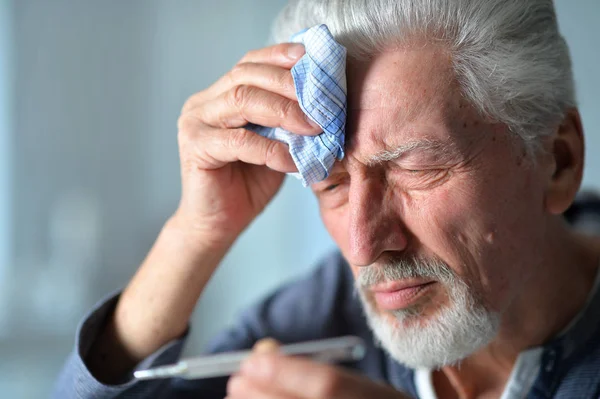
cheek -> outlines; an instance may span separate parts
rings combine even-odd
[[[523,254],[527,252],[525,246],[535,245],[535,229],[539,230],[541,212],[535,212],[535,203],[540,201],[535,196],[535,190],[529,186],[530,178],[525,175],[518,177],[503,170],[497,177],[492,173],[471,174],[456,178],[421,198],[413,198],[412,207],[407,213],[406,219],[415,235],[424,247],[431,251],[448,263],[457,274],[490,305],[498,310],[505,308],[527,278],[528,258]],[[528,191],[532,192],[530,198],[522,199]]]
[[[334,241],[335,241],[342,253],[346,253],[349,245],[349,227],[348,225],[349,217],[346,205],[335,209],[327,209],[321,208],[320,210],[321,218],[327,230]]]
[[[482,252],[480,247],[487,241],[481,239],[484,235],[492,238],[489,233],[493,229],[492,225],[486,228],[485,224],[477,215],[482,208],[478,197],[459,182],[454,181],[427,194],[421,198],[412,198],[412,206],[406,213],[406,220],[407,226],[417,238],[422,246],[432,251],[450,265],[459,276],[470,279],[473,274],[477,274],[473,267],[480,261],[479,256]]]
[[[494,251],[497,244],[497,228],[496,223],[487,208],[488,204],[483,196],[479,194],[474,186],[452,190],[447,190],[440,195],[441,200],[431,205],[433,218],[431,225],[438,229],[433,235],[437,241],[443,243],[445,250],[458,261],[457,268],[465,270],[458,270],[470,277],[487,278],[481,269],[485,264],[490,253]]]

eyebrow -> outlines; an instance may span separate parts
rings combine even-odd
[[[410,152],[418,150],[429,151],[434,151],[443,154],[449,153],[453,147],[453,145],[449,143],[427,139],[420,140],[412,141],[401,145],[391,150],[384,150],[372,156],[367,160],[367,164],[371,166],[397,159]]]

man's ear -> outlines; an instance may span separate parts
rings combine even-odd
[[[545,207],[548,212],[555,215],[562,214],[572,203],[580,187],[583,174],[585,145],[584,140],[583,129],[580,115],[577,109],[572,109],[567,112],[564,119],[558,128],[556,133],[550,138],[548,149],[553,168],[550,175],[545,195]]]

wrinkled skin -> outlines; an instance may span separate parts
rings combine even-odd
[[[567,324],[586,299],[600,250],[598,245],[573,234],[558,217],[571,204],[580,184],[583,167],[583,134],[577,111],[572,109],[541,145],[546,151],[536,155],[535,162],[525,156],[524,145],[513,137],[504,125],[484,119],[463,99],[451,67],[449,55],[440,48],[430,45],[411,48],[391,48],[367,61],[348,60],[349,111],[345,160],[337,165],[328,180],[312,186],[319,200],[323,221],[355,273],[388,259],[409,254],[443,259],[489,308],[503,315],[499,337],[488,347],[464,360],[460,370],[444,369],[444,378],[433,377],[440,397],[494,395],[501,389],[520,350],[543,342]],[[208,281],[235,240],[276,194],[287,172],[296,171],[286,145],[259,136],[243,128],[248,122],[282,128],[301,135],[317,135],[320,130],[307,120],[298,106],[290,70],[304,52],[302,45],[282,44],[250,52],[230,71],[210,87],[191,96],[183,108],[178,127],[182,188],[181,204],[163,228],[150,253],[120,297],[113,316],[90,349],[86,361],[91,371],[101,382],[118,382],[141,360],[186,331],[191,314]],[[382,398],[403,398],[401,393],[340,369],[270,353],[252,359],[229,385],[230,397],[285,399]],[[425,319],[443,311],[448,299],[443,284],[434,284],[424,299]],[[401,146],[409,150],[394,160],[376,162],[372,157]]]
[[[492,123],[480,116],[463,98],[453,74],[449,57],[439,48],[383,53],[370,63],[354,63],[349,72],[349,142],[346,159],[336,167],[330,178],[314,187],[321,206],[321,214],[329,231],[356,273],[363,267],[405,253],[427,257],[435,255],[450,265],[494,311],[506,311],[542,259],[535,249],[541,247],[547,222],[544,206],[545,169],[532,167],[525,154],[524,146],[512,137],[504,125]],[[406,152],[397,159],[381,162],[369,162],[377,153],[416,143],[425,144]],[[439,285],[431,295],[432,302],[444,303],[445,288]]]

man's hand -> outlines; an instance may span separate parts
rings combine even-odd
[[[182,193],[178,209],[165,226],[148,256],[120,298],[113,316],[88,353],[86,362],[97,378],[108,383],[117,382],[141,360],[171,340],[181,336],[187,327],[190,316],[206,284],[233,242],[243,230],[264,208],[280,188],[286,172],[297,171],[287,145],[261,136],[245,128],[248,123],[272,127],[281,127],[296,134],[317,135],[322,129],[309,121],[299,106],[290,69],[305,52],[301,44],[284,43],[250,52],[230,71],[210,87],[191,96],[184,106],[178,122],[178,137],[181,167]]]
[[[250,123],[271,127],[280,127],[300,135],[317,135],[322,129],[308,119],[299,106],[290,69],[305,51],[301,44],[286,43],[249,52],[234,68],[209,88],[190,97],[184,106],[178,123],[182,181],[183,190],[179,208],[175,215],[180,225],[186,226],[202,237],[201,241],[220,241],[230,244],[240,233],[264,208],[280,187],[286,172],[297,171],[286,144],[263,137],[245,128]]]
[[[382,385],[359,375],[347,371],[340,368],[297,357],[284,356],[277,351],[270,342],[268,345],[261,344],[243,364],[240,373],[235,375],[230,378],[227,389],[228,394],[227,399],[366,399],[374,398],[383,399],[407,399],[405,395],[389,386]]]

